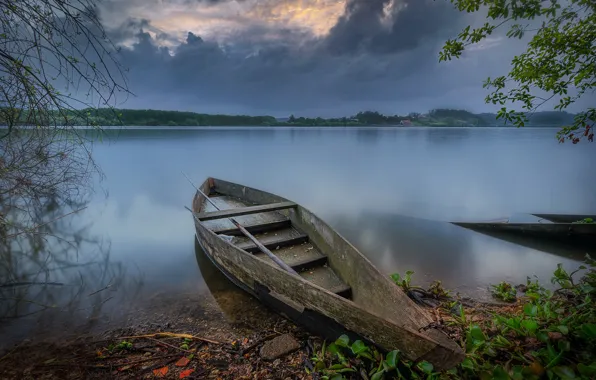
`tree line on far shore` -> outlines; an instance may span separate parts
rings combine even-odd
[[[374,126],[378,125],[429,126],[469,126],[474,127],[511,126],[511,123],[507,124],[494,113],[484,113],[476,114],[465,110],[451,109],[434,109],[425,114],[417,113],[410,113],[406,115],[385,115],[375,111],[364,111],[348,117],[327,118],[297,117],[293,115],[286,118],[278,118],[266,115],[260,116],[215,114],[147,109],[143,110],[133,109],[122,109],[116,110],[108,108],[93,109],[89,108],[83,112],[74,112],[47,114],[47,118],[53,118],[55,123],[62,123],[73,126],[181,126]],[[561,111],[542,111],[529,116],[529,122],[526,126],[560,126],[573,123],[574,114]],[[7,114],[6,110],[0,114],[0,125],[6,125],[7,121],[1,116]],[[24,116],[19,119],[19,124],[27,125],[27,120]],[[23,116],[28,113],[13,111]]]

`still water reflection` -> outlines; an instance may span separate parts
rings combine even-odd
[[[570,265],[573,259],[520,246],[445,223],[449,220],[495,218],[521,212],[596,213],[596,178],[585,171],[596,159],[596,150],[589,144],[557,144],[553,129],[444,128],[370,129],[301,129],[231,128],[225,129],[119,131],[112,144],[97,146],[95,152],[108,178],[104,184],[110,195],[106,202],[97,201],[89,216],[96,221],[95,229],[112,238],[113,258],[138,265],[156,287],[175,288],[195,278],[197,272],[188,264],[190,249],[187,237],[193,234],[192,221],[183,206],[189,204],[193,191],[180,171],[187,172],[198,184],[209,175],[270,191],[303,204],[335,226],[387,273],[412,269],[430,278],[441,278],[451,286],[474,289],[503,278],[520,281],[535,273],[548,280],[551,269],[560,261]],[[587,165],[571,165],[582,161]]]
[[[584,254],[564,247],[522,245],[481,234],[449,224],[448,219],[492,219],[525,212],[596,214],[596,176],[587,171],[596,163],[596,150],[591,144],[557,144],[554,129],[442,128],[291,129],[277,128],[108,130],[108,139],[94,147],[94,154],[106,177],[98,186],[107,192],[107,198],[99,191],[81,217],[81,223],[91,223],[90,232],[110,243],[109,261],[122,266],[131,288],[125,304],[105,302],[101,311],[108,316],[158,292],[209,291],[227,295],[229,284],[211,281],[193,245],[194,225],[184,206],[190,204],[194,192],[180,171],[186,172],[197,184],[212,176],[258,188],[299,202],[326,220],[366,255],[385,273],[415,271],[414,280],[426,283],[440,278],[446,286],[469,295],[480,294],[488,284],[503,280],[523,283],[528,275],[536,274],[547,283],[557,263],[573,269]],[[96,276],[85,280],[89,290],[106,287],[108,279]],[[222,309],[235,310],[237,300],[221,303]]]

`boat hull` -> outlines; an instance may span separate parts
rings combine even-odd
[[[231,282],[236,286],[258,300],[264,305],[275,312],[303,327],[312,333],[329,340],[334,340],[343,334],[347,335],[352,342],[358,339],[362,340],[369,345],[374,345],[374,343],[355,333],[346,329],[335,321],[318,312],[307,309],[299,310],[279,298],[272,295],[270,289],[263,285],[258,283],[254,283],[254,288],[250,288],[219,264],[205,249],[197,238],[199,244],[212,264]],[[382,347],[377,347],[382,350]]]
[[[534,223],[510,223],[488,222],[453,222],[453,224],[466,228],[479,231],[507,233],[528,236],[582,243],[591,241],[596,242],[596,224],[550,223],[552,224]]]

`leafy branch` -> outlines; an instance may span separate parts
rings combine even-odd
[[[489,22],[477,28],[466,27],[456,38],[447,40],[439,54],[439,62],[461,57],[468,46],[478,43],[506,24],[510,25],[506,37],[521,39],[529,33],[533,33],[525,52],[513,58],[511,71],[505,75],[487,79],[482,86],[493,91],[485,97],[485,102],[500,106],[497,117],[520,127],[527,124],[530,116],[551,99],[559,99],[554,109],[562,111],[580,99],[587,93],[593,93],[596,83],[596,17],[594,13],[596,6],[593,0],[570,0],[565,2],[556,0],[449,0],[460,11],[469,13],[478,12],[482,8]],[[590,142],[594,140],[593,126],[596,119],[596,107],[589,107],[576,115],[571,125],[562,125],[557,134],[558,141],[563,142],[567,139],[576,144],[584,137]],[[535,29],[521,23],[534,20],[542,20],[541,26]],[[509,103],[522,106],[522,112],[506,108]],[[548,94],[540,97],[537,93]]]

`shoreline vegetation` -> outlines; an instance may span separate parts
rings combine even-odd
[[[76,112],[72,111],[49,116],[53,123],[74,126],[90,125],[95,126],[236,126],[269,126],[273,127],[294,126],[335,126],[339,127],[356,126],[396,126],[465,127],[513,127],[511,123],[507,124],[494,113],[484,113],[476,114],[465,110],[449,109],[434,109],[424,114],[416,113],[410,113],[406,115],[384,115],[375,111],[368,111],[360,112],[352,116],[333,118],[309,118],[291,115],[282,119],[266,115],[262,116],[211,114],[205,114],[192,112],[172,111],[147,109],[143,110],[134,109],[88,108]],[[529,121],[525,127],[559,127],[572,124],[574,120],[574,114],[561,111],[544,111],[528,115]],[[27,112],[22,112],[16,124],[27,125]],[[0,115],[0,125],[8,125],[6,117],[1,117],[7,113],[3,111]]]
[[[324,379],[364,378],[372,380],[391,379],[494,379],[502,380],[535,379],[596,379],[596,261],[586,254],[584,265],[569,273],[559,264],[550,279],[556,290],[548,290],[535,279],[528,277],[526,283],[515,286],[507,282],[491,285],[491,293],[501,303],[484,303],[452,294],[443,288],[440,281],[433,282],[427,290],[412,284],[412,271],[407,271],[403,277],[396,273],[391,276],[396,285],[401,287],[410,297],[422,306],[435,312],[434,324],[458,342],[466,353],[466,358],[454,368],[440,372],[434,371],[432,364],[422,361],[415,363],[404,359],[399,351],[392,351],[384,355],[360,341],[350,342],[347,336],[341,336],[335,341],[320,345],[312,358],[315,372],[322,373]],[[356,377],[342,376],[355,373]],[[575,277],[581,271],[581,277]]]
[[[176,312],[169,316],[168,328],[153,331],[124,328],[59,344],[43,342],[29,342],[0,353],[0,371],[6,374],[8,378],[34,378],[38,375],[72,378],[83,375],[89,379],[112,378],[173,378],[248,379],[323,379],[330,380],[353,379],[379,380],[384,379],[593,379],[596,375],[596,261],[586,254],[585,264],[569,274],[559,263],[550,280],[557,290],[547,290],[535,279],[528,277],[526,284],[514,285],[504,282],[490,287],[497,302],[482,302],[452,294],[436,281],[426,289],[413,285],[411,270],[402,275],[392,274],[391,279],[414,300],[433,315],[433,322],[465,349],[466,357],[461,364],[449,370],[438,372],[426,361],[415,362],[406,361],[398,350],[383,354],[359,340],[351,342],[347,336],[341,336],[333,342],[324,341],[279,316],[254,334],[235,332],[224,337],[203,336],[204,331],[176,323]]]

